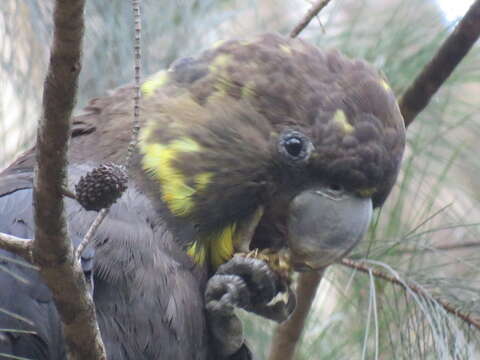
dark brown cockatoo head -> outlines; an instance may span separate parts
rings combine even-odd
[[[348,59],[337,51],[324,51],[301,40],[268,34],[249,39],[222,42],[195,58],[188,58],[177,61],[169,69],[150,78],[142,87],[144,124],[141,131],[139,147],[143,166],[161,203],[178,223],[194,229],[196,235],[187,248],[198,262],[207,262],[215,267],[226,261],[236,252],[254,249],[288,249],[294,266],[298,269],[323,267],[341,258],[362,238],[368,227],[373,208],[381,205],[391,190],[397,176],[405,144],[405,128],[394,94],[384,78],[372,67],[363,61]]]

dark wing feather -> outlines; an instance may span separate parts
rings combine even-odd
[[[95,256],[92,260],[93,248],[84,252],[83,267],[89,273],[93,260],[94,296],[100,328],[106,346],[109,359],[155,359],[202,360],[207,358],[206,328],[203,310],[204,275],[176,243],[145,195],[132,183],[126,193],[112,208],[106,220],[95,235]],[[2,267],[29,280],[26,285],[5,271],[0,271],[0,307],[29,319],[33,326],[0,312],[0,327],[36,331],[36,335],[0,331],[0,352],[38,359],[65,359],[65,353],[59,320],[50,293],[36,271],[14,263],[8,259],[17,259],[14,255],[0,250]],[[131,88],[120,88],[111,96],[93,100],[84,113],[73,120],[69,173],[71,186],[92,167],[83,164],[95,165],[108,161],[119,161],[123,159],[130,134],[129,113]],[[32,238],[34,229],[31,195],[34,156],[32,149],[18,159],[0,175],[0,231],[21,237]],[[66,199],[66,209],[71,239],[77,245],[84,235],[97,213],[84,211],[74,200]]]

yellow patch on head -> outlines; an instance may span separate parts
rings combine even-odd
[[[242,46],[248,46],[256,43],[259,41],[255,38],[251,38],[253,39],[245,40],[245,39],[238,41],[238,44]]]
[[[256,93],[255,92],[255,86],[253,82],[248,82],[242,87],[241,92],[241,96],[244,97],[249,97],[251,98],[255,97]]]
[[[215,87],[217,90],[216,96],[225,96],[227,95],[229,90],[234,86],[225,76],[219,76],[215,84]]]
[[[339,109],[335,112],[333,119],[334,121],[340,128],[345,134],[349,134],[353,132],[354,131],[354,127],[349,123],[347,118],[346,115],[343,110]]]
[[[162,87],[163,86],[168,82],[168,77],[169,79],[167,72],[163,71],[161,71],[152,77],[141,85],[141,91],[143,95],[147,97],[153,95],[157,89]]]
[[[232,62],[232,58],[231,55],[223,54],[219,54],[221,55],[217,55],[209,67],[209,70],[213,72],[217,72],[221,70],[226,67],[226,66]]]
[[[292,49],[288,46],[284,44],[283,44],[281,45],[280,46],[280,50],[289,55],[291,55],[292,51]]]
[[[364,198],[368,198],[372,196],[376,191],[377,190],[374,186],[373,188],[365,188],[358,191],[357,190],[358,195]]]
[[[219,47],[226,42],[224,41],[226,40],[219,40],[217,41],[212,44],[212,48],[214,49]]]
[[[181,153],[196,152],[201,151],[200,145],[191,138],[184,137],[173,141],[165,145],[157,143],[148,143],[145,141],[140,141],[140,149],[143,155],[142,161],[144,169],[152,174],[160,183],[162,187],[162,198],[172,213],[177,216],[186,216],[192,211],[194,204],[192,197],[197,190],[187,184],[188,179],[174,166],[174,161]]]

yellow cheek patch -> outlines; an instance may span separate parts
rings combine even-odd
[[[203,240],[192,243],[187,250],[187,254],[192,257],[195,262],[202,265],[207,261],[207,256],[210,265],[215,269],[233,257],[234,251],[234,237],[236,229],[236,224],[232,224],[225,227],[220,233],[216,234],[214,238],[203,239]]]
[[[343,110],[338,109],[335,113],[333,119],[334,121],[340,128],[345,134],[349,134],[353,132],[354,131],[354,127],[348,122],[346,115]]]
[[[228,261],[232,257],[234,252],[233,241],[236,225],[232,224],[233,225],[228,226],[221,232],[219,236],[214,239],[211,243],[210,248],[210,257],[211,263],[214,268],[218,268],[222,264]]]
[[[154,94],[156,89],[163,87],[168,81],[168,74],[164,71],[163,71],[156,74],[149,80],[143,83],[141,87],[141,91],[144,96],[148,97]]]
[[[377,189],[374,187],[372,188],[368,188],[362,189],[358,191],[357,192],[359,196],[366,198],[370,197],[375,193]]]
[[[205,247],[201,246],[199,242],[197,241],[188,246],[187,253],[193,259],[195,263],[202,265],[205,264],[206,260],[206,252]]]
[[[159,181],[162,187],[162,198],[165,203],[173,214],[177,216],[185,216],[189,214],[195,206],[192,197],[197,190],[187,184],[188,179],[174,166],[174,160],[178,158],[180,153],[197,152],[201,150],[200,145],[192,139],[184,137],[173,141],[169,144],[165,145],[156,143],[150,144],[141,141],[140,149],[143,155],[142,162],[144,169],[154,175]]]

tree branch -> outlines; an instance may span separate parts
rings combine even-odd
[[[323,276],[324,271],[310,272],[301,273],[299,277],[296,291],[297,295],[297,303],[294,311],[289,319],[276,327],[271,346],[270,353],[268,360],[289,360],[293,358],[297,344],[305,325],[305,322],[316,294],[317,289]]]
[[[70,131],[70,117],[75,104],[76,93],[81,64],[81,51],[84,27],[84,12],[85,0],[56,0],[54,14],[54,35],[48,71],[44,86],[43,101],[43,111],[37,134],[36,161],[33,196],[34,200],[35,235],[32,252],[34,263],[39,266],[39,271],[53,295],[57,309],[61,318],[69,355],[68,359],[107,359],[96,320],[94,304],[89,294],[80,263],[74,258],[72,245],[68,238],[66,222],[64,214],[63,187],[67,179],[66,169],[68,140]]]
[[[20,256],[26,260],[31,263],[32,261],[32,257],[31,248],[32,242],[30,239],[26,239],[17,237],[4,233],[0,233],[0,249],[8,251]]]
[[[81,261],[81,256],[86,247],[89,245],[92,240],[95,233],[106,217],[109,212],[109,208],[102,208],[97,215],[81,242],[78,246],[75,252],[75,258],[79,261]]]
[[[318,15],[318,13],[332,0],[320,0],[315,4],[313,5],[301,20],[294,28],[290,33],[289,36],[290,38],[294,38],[298,36],[306,27],[311,21],[314,17]]]
[[[418,114],[427,106],[430,100],[440,87],[443,84],[480,36],[480,0],[476,0],[454,30],[445,41],[437,53],[416,78],[410,86],[400,98],[399,104],[406,126],[410,125]]]
[[[341,264],[348,267],[359,271],[366,274],[371,274],[375,277],[401,287],[404,289],[409,289],[417,295],[427,298],[432,298],[449,313],[461,319],[469,325],[474,327],[478,330],[480,330],[480,320],[473,317],[469,314],[461,310],[456,308],[451,304],[443,300],[436,298],[420,287],[410,282],[394,277],[360,262],[345,258],[341,260]]]

